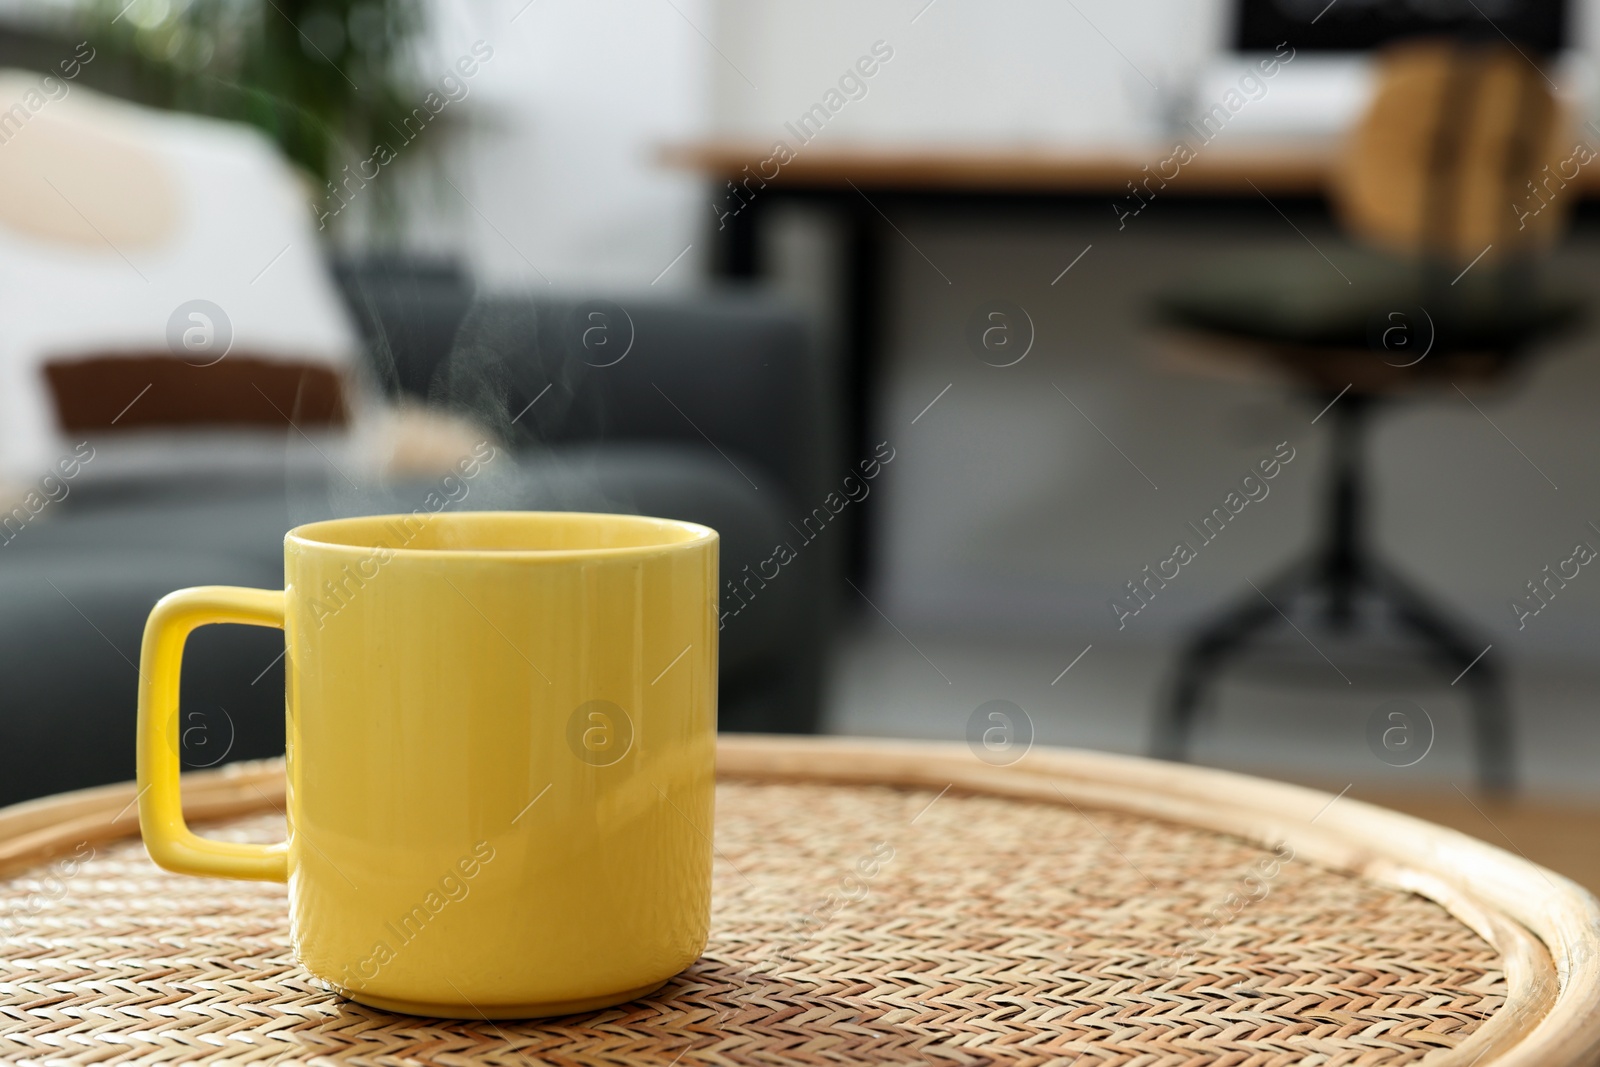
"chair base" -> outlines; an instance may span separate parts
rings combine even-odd
[[[1461,682],[1471,694],[1471,719],[1479,787],[1490,793],[1507,793],[1514,785],[1514,758],[1508,706],[1498,666],[1483,657],[1489,643],[1404,578],[1363,549],[1359,535],[1363,492],[1359,445],[1367,401],[1349,397],[1335,420],[1329,539],[1326,545],[1203,626],[1181,652],[1168,698],[1158,713],[1150,754],[1164,759],[1185,760],[1203,698],[1227,667],[1284,617],[1279,609],[1308,594],[1323,599],[1328,628],[1345,633],[1358,627],[1357,607],[1363,598],[1377,603],[1421,643],[1426,659],[1450,673],[1452,686]]]

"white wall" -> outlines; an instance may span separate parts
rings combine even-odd
[[[874,80],[868,96],[842,110],[828,137],[890,137],[925,141],[1116,140],[1149,134],[1157,89],[1186,78],[1221,39],[1220,0],[1084,0],[998,4],[959,0],[717,0],[719,42],[731,61],[760,86],[753,90],[724,63],[715,68],[714,112],[716,128],[754,137],[782,136],[782,125],[816,102],[846,67],[880,38],[895,48],[896,57]]]
[[[1082,14],[1067,5],[1032,3],[997,11],[969,0],[846,0],[532,0],[435,0],[436,30],[425,69],[445,70],[477,40],[488,40],[496,55],[483,66],[440,167],[461,192],[423,174],[412,174],[421,206],[410,218],[410,245],[460,252],[491,285],[621,290],[645,289],[681,251],[694,246],[653,288],[689,287],[703,274],[710,201],[699,178],[660,166],[654,157],[661,144],[713,134],[775,138],[881,38],[896,52],[826,133],[829,138],[889,136],[905,140],[1114,140],[1152,133],[1156,89],[1187,77],[1220,34],[1216,0],[1160,0],[1132,5],[1109,0],[1075,0]],[[1128,54],[1125,62],[1090,26],[1091,21]]]
[[[697,245],[656,284],[657,291],[691,284],[700,268],[703,194],[695,178],[661,168],[653,156],[661,143],[704,135],[711,111],[709,65],[716,55],[696,29],[707,30],[712,21],[707,0],[531,0],[439,0],[433,62],[441,71],[476,40],[486,39],[496,52],[474,81],[469,122],[444,160],[444,170],[471,205],[446,185],[416,239],[420,243],[464,250],[481,278],[496,286],[552,285],[565,289],[643,289],[690,243]]]
[[[621,290],[645,289],[682,250],[694,246],[653,288],[690,287],[703,273],[710,202],[699,178],[662,167],[654,158],[661,144],[711,135],[786,138],[783,125],[817,102],[878,39],[896,52],[826,132],[829,139],[890,137],[910,141],[1107,141],[1144,137],[1155,131],[1158,91],[1190,77],[1220,38],[1219,0],[1073,0],[1078,5],[1031,3],[996,9],[968,0],[703,0],[435,0],[436,29],[425,68],[443,72],[478,39],[491,43],[496,55],[483,66],[440,167],[461,192],[423,174],[413,174],[421,208],[410,218],[409,244],[462,253],[491,285]],[[1120,58],[1093,27],[1103,31],[1128,57]]]

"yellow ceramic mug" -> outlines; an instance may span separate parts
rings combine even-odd
[[[534,513],[442,513],[342,519],[301,526],[285,536],[285,591],[202,586],[169,594],[152,611],[143,640],[138,735],[141,828],[150,856],[165,869],[194,875],[288,881],[293,945],[306,969],[356,1001],[396,1011],[455,1017],[522,1017],[588,1010],[645,995],[692,962],[704,948],[709,921],[717,650],[717,534],[701,525],[621,515]],[[178,692],[183,641],[197,625],[224,622],[284,627],[287,647],[287,843],[270,846],[226,842],[194,835],[184,823],[179,797]]]

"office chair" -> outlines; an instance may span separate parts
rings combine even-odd
[[[1518,52],[1504,45],[1430,40],[1399,45],[1380,58],[1375,100],[1347,146],[1331,193],[1336,216],[1359,245],[1308,251],[1301,260],[1279,256],[1219,261],[1199,279],[1158,297],[1159,315],[1217,354],[1274,368],[1323,408],[1333,439],[1320,546],[1198,629],[1182,649],[1151,747],[1161,758],[1184,759],[1202,699],[1228,665],[1280,622],[1279,610],[1308,598],[1334,632],[1353,633],[1368,619],[1361,605],[1376,606],[1421,642],[1427,659],[1468,685],[1478,778],[1488,790],[1509,790],[1515,773],[1509,715],[1501,674],[1493,660],[1478,661],[1488,642],[1381,560],[1369,545],[1364,437],[1375,407],[1407,393],[1503,380],[1530,346],[1575,321],[1580,302],[1539,282],[1538,259],[1560,233],[1577,190],[1566,187],[1587,149],[1569,149],[1564,119],[1543,75]]]

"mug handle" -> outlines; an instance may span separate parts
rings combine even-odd
[[[229,623],[284,628],[285,592],[226,586],[206,586],[180,590],[162,597],[151,611],[142,640],[137,729],[137,773],[140,828],[148,853],[158,866],[177,873],[267,881],[287,882],[287,843],[260,845],[218,841],[193,834],[184,820],[180,792],[179,725],[178,716],[182,655],[187,636],[202,624]]]

